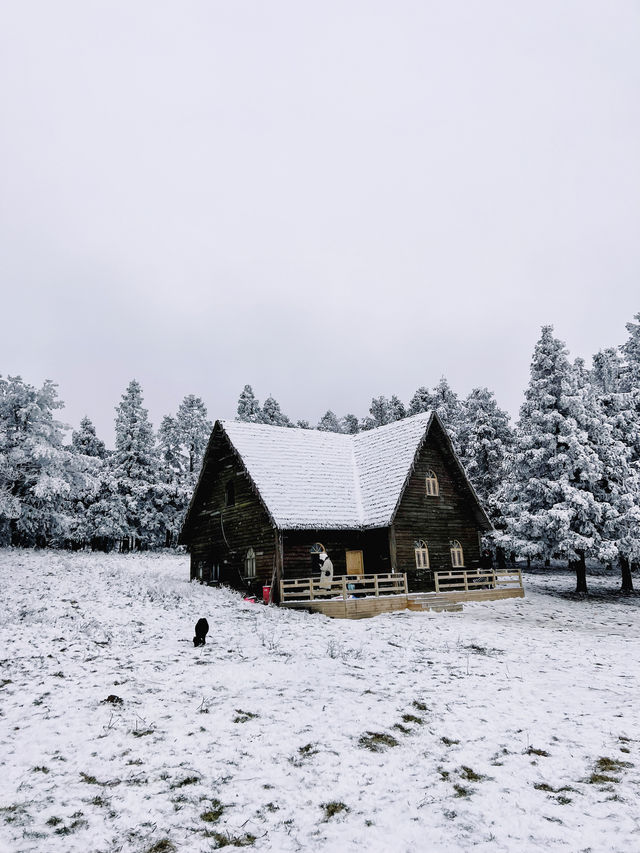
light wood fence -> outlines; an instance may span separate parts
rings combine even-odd
[[[282,579],[280,583],[281,599],[283,603],[294,600],[311,601],[318,599],[342,598],[344,600],[363,597],[378,597],[388,595],[406,595],[408,590],[406,574],[394,573],[390,574],[360,575],[347,575],[335,577],[329,589],[321,588],[319,579]]]
[[[523,589],[522,574],[520,569],[506,570],[489,570],[491,571],[454,569],[449,571],[434,571],[435,587],[436,593],[445,592],[474,592],[489,589],[501,590],[514,589]]]

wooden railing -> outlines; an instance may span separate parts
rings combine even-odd
[[[483,588],[496,589],[523,588],[522,575],[521,570],[517,569],[509,570],[493,570],[487,571],[458,569],[460,570],[438,571],[434,572],[435,586],[436,592],[459,591],[472,592]]]
[[[390,574],[362,575],[346,575],[333,578],[329,588],[320,587],[320,579],[284,579],[280,581],[281,601],[294,600],[308,600],[334,598],[338,597],[346,600],[353,597],[376,597],[388,595],[408,594],[406,574],[394,573]]]

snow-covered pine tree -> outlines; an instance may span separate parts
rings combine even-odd
[[[504,512],[512,546],[523,555],[544,557],[565,556],[576,569],[577,591],[587,592],[585,557],[599,555],[601,508],[593,493],[594,485],[602,476],[602,464],[587,435],[587,416],[584,396],[580,391],[575,371],[569,362],[564,344],[553,336],[553,327],[545,326],[535,348],[531,366],[531,377],[521,409],[505,496]]]
[[[435,408],[435,404],[431,393],[427,387],[422,386],[417,389],[410,401],[408,413],[410,416],[424,412],[428,412]]]
[[[91,457],[103,459],[107,456],[105,443],[97,436],[95,427],[88,416],[84,416],[81,420],[79,429],[72,432],[72,448],[76,453]]]
[[[261,423],[261,410],[259,401],[255,396],[251,385],[245,385],[243,390],[239,396],[237,408],[237,416],[236,420],[246,422],[257,423]]]
[[[508,414],[497,406],[494,393],[485,388],[474,388],[463,403],[458,434],[461,461],[484,507],[487,511],[493,524],[499,529],[504,527],[502,505],[503,491],[506,478],[507,462],[513,446],[514,436]]]
[[[84,477],[83,485],[75,491],[72,502],[73,507],[69,538],[76,546],[90,545],[93,550],[109,550],[123,534],[122,529],[113,530],[113,524],[105,524],[106,518],[123,513],[123,505],[115,482],[109,470],[108,453],[102,440],[98,438],[93,423],[86,415],[81,421],[79,430],[73,432],[71,445],[77,469]]]
[[[23,546],[61,545],[67,536],[71,522],[71,502],[75,490],[81,486],[82,476],[75,465],[74,454],[63,445],[64,426],[54,418],[54,411],[64,406],[58,397],[56,384],[48,380],[38,389],[24,382],[21,377],[0,378],[0,542]]]
[[[190,485],[189,462],[177,418],[170,416],[164,416],[158,429],[159,473],[161,483],[157,485],[157,490],[163,490],[163,499],[161,508],[162,524],[165,532],[163,544],[168,548],[177,541],[192,490]]]
[[[622,356],[622,363],[620,373],[620,391],[626,394],[625,405],[628,411],[635,414],[631,423],[630,433],[625,440],[632,446],[633,450],[632,462],[640,467],[640,428],[634,428],[640,421],[640,323],[627,323],[626,327],[630,337],[620,348]],[[640,313],[634,316],[640,322]]]
[[[397,395],[392,395],[392,396],[389,402],[389,413],[391,421],[403,420],[407,415],[407,409]]]
[[[640,446],[640,419],[635,407],[633,393],[622,391],[624,372],[616,351],[611,349],[596,354],[592,360],[590,409],[598,412],[603,425],[598,431],[596,448],[603,465],[602,479],[596,484],[596,495],[603,505],[602,536],[603,540],[600,556],[603,561],[610,561],[617,557],[620,566],[623,592],[633,592],[632,565],[640,561],[640,467],[635,460],[636,447]]]
[[[354,414],[348,413],[342,417],[340,421],[341,431],[347,434],[355,434],[359,431],[360,427],[358,418]]]
[[[164,488],[164,500],[162,504],[161,511],[165,531],[164,544],[168,547],[176,543],[200,470],[205,450],[212,428],[212,423],[208,420],[206,407],[201,399],[192,394],[186,396],[180,404],[176,417],[164,416],[158,432],[158,441],[160,454],[161,478]]]
[[[623,359],[623,366],[621,380],[621,390],[628,392],[640,392],[640,312],[633,317],[639,322],[635,323],[631,322],[626,324],[626,328],[629,335],[628,339],[620,348]]]
[[[176,417],[168,415],[163,417],[159,427],[157,436],[161,474],[161,478],[168,482],[176,480],[183,481],[188,467],[188,462],[185,454]]]
[[[458,450],[458,432],[461,426],[462,408],[460,401],[457,395],[451,388],[446,378],[442,376],[438,383],[434,388],[431,397],[432,409],[437,412],[449,435],[456,450]]]
[[[337,417],[333,411],[328,410],[321,418],[316,428],[317,430],[338,433],[343,432]]]
[[[364,419],[361,426],[362,429],[370,429],[385,425],[392,421],[392,414],[390,402],[385,396],[373,397],[371,403],[369,410],[370,416]]]
[[[207,409],[202,399],[190,393],[190,395],[185,396],[178,409],[176,421],[182,445],[187,455],[187,469],[190,475],[190,483],[194,486],[200,471],[204,455],[213,427],[208,417]]]
[[[593,356],[593,366],[590,372],[590,381],[593,386],[598,396],[621,392],[620,382],[622,370],[622,365],[620,357],[617,351],[611,348],[600,351]]]
[[[278,426],[292,427],[293,425],[287,416],[282,412],[279,403],[271,394],[264,402],[258,422],[260,423]]]
[[[161,488],[153,429],[148,417],[148,411],[143,405],[142,386],[135,380],[131,380],[116,409],[116,451],[110,459],[113,473],[118,483],[120,494],[124,501],[127,525],[127,540],[122,546],[134,549],[141,545],[145,546],[161,544],[163,537],[162,510],[165,490]]]

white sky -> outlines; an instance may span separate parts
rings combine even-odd
[[[272,392],[290,417],[316,421],[327,408],[364,415],[372,395],[397,393],[406,400],[419,385],[433,386],[443,373],[462,396],[478,384],[494,389],[501,405],[516,414],[541,324],[551,322],[576,357],[625,341],[625,325],[640,308],[640,6],[634,2],[440,2],[392,0],[180,2],[93,0],[0,2],[0,373],[20,374],[34,385],[52,377],[67,405],[63,417],[75,427],[85,412],[110,444],[115,406],[131,377],[140,380],[155,426],[188,392],[203,396],[211,417],[232,417],[242,385],[250,383],[261,400]]]

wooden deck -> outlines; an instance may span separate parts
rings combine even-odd
[[[408,593],[405,574],[363,575],[347,575],[334,579],[329,589],[321,588],[317,579],[289,579],[281,581],[281,606],[290,608],[322,613],[333,618],[367,618],[382,613],[408,609],[418,611],[460,611],[464,602],[492,600],[524,596],[521,571],[512,570],[484,572],[461,570],[434,573],[436,588],[434,592]]]

